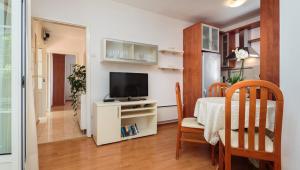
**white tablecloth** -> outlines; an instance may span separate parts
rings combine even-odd
[[[204,125],[204,137],[210,144],[215,145],[219,140],[218,131],[225,128],[225,97],[209,97],[207,98],[199,98],[195,106],[194,116],[197,117],[197,121],[203,125]],[[266,126],[269,130],[273,131],[274,127],[274,120],[276,103],[273,101],[268,101],[267,108],[267,119]],[[232,129],[238,129],[239,101],[232,101]],[[245,114],[245,127],[248,127],[249,109],[249,101],[246,101]],[[257,109],[256,110],[256,126],[260,125],[259,124],[260,101],[258,98],[256,105]]]

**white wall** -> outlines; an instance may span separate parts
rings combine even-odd
[[[299,120],[300,116],[299,99],[300,93],[299,89],[300,85],[299,67],[300,63],[299,33],[298,29],[296,29],[300,27],[300,20],[296,18],[300,18],[299,11],[300,1],[296,0],[281,0],[280,3],[280,82],[280,86],[283,91],[285,99],[285,104],[283,126],[282,158],[283,168],[281,169],[288,170],[294,170],[299,169],[300,147],[300,137],[299,133],[300,129],[300,125]]]
[[[72,55],[66,55],[65,58],[65,88],[64,93],[65,93],[64,97],[65,95],[65,100],[70,100],[73,99],[69,96],[71,96],[71,86],[68,79],[69,75],[73,74],[72,73],[73,68],[72,65],[74,65],[76,62],[76,56]]]
[[[76,57],[76,63],[79,64],[85,64],[85,41],[86,37],[85,33],[85,29],[83,28],[72,26],[57,23],[53,23],[44,21],[40,21],[43,28],[49,32],[50,36],[45,43],[45,47],[48,53],[53,53],[68,54],[75,55]]]
[[[182,49],[183,36],[182,32],[184,28],[192,24],[190,23],[174,19],[135,8],[108,0],[90,0],[88,3],[83,0],[79,0],[75,2],[72,0],[33,0],[32,12],[32,16],[53,20],[75,24],[86,26],[89,36],[88,49],[88,53],[91,65],[91,88],[90,107],[93,102],[101,100],[109,91],[109,71],[140,72],[149,74],[149,97],[158,100],[158,105],[175,105],[175,92],[174,87],[176,81],[182,82],[182,72],[174,72],[158,70],[156,66],[132,65],[133,64],[100,63],[100,58],[102,54],[102,42],[103,38],[111,38],[145,43],[156,44],[161,48],[167,48],[172,47]],[[180,63],[182,58],[178,58]]]

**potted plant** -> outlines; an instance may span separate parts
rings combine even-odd
[[[78,112],[78,107],[80,103],[80,97],[81,95],[86,93],[86,68],[84,65],[79,65],[77,64],[73,65],[73,70],[71,75],[67,77],[71,86],[71,96],[70,96],[72,99],[72,107],[75,113],[74,116],[76,116]]]
[[[245,59],[249,58],[249,52],[242,48],[236,48],[234,52],[236,57],[237,61],[241,61],[241,67],[239,73],[239,74],[230,75],[228,79],[228,82],[232,85],[240,81],[244,80],[244,67]]]

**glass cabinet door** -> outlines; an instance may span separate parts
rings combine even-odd
[[[210,49],[210,27],[208,25],[204,25],[203,23],[202,28],[202,49],[205,50],[209,51]]]
[[[12,84],[11,79],[12,75],[11,74],[11,55],[12,50],[11,45],[11,41],[12,37],[11,32],[11,0],[6,1],[0,0],[0,37],[1,35],[0,42],[0,155],[6,155],[12,153],[11,145],[12,141],[11,130],[11,121],[12,117],[11,102],[12,104],[11,97],[11,88]]]
[[[211,51],[215,52],[219,52],[219,29],[217,28],[211,27]]]

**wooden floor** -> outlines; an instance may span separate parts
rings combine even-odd
[[[94,141],[90,138],[82,138],[39,145],[39,154],[40,170],[120,170],[145,170],[149,169],[162,170],[213,170],[217,169],[217,166],[212,166],[210,161],[209,146],[207,145],[200,145],[185,143],[183,145],[183,152],[181,152],[179,161],[175,159],[176,124],[170,124],[168,125],[159,126],[157,135],[136,139],[123,142],[96,147]],[[250,165],[247,159],[233,158],[233,169],[240,170],[251,170],[255,168]]]

